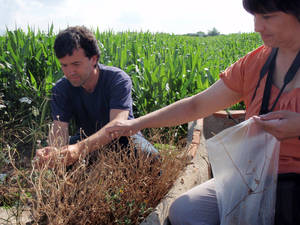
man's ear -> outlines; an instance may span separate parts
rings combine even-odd
[[[92,62],[92,64],[93,62],[95,69],[98,63],[98,57],[99,56],[95,55],[91,57]]]

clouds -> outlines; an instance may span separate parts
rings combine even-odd
[[[50,24],[51,26],[51,18],[55,18],[55,13],[59,7],[59,4],[53,4],[60,1],[53,1],[55,2],[38,0],[0,0],[0,4],[1,6],[0,10],[1,30],[5,29],[6,25],[9,29],[13,29],[17,27],[25,28],[28,26],[38,29],[38,28],[47,29]]]
[[[16,1],[4,0],[0,0],[0,6],[1,4],[0,10],[0,14],[1,28],[0,28],[1,30],[5,29],[5,25],[12,25],[14,24],[13,17],[14,19],[17,15],[17,12],[19,9],[18,3]]]
[[[206,31],[215,27],[222,33],[244,32],[248,32],[252,31],[252,17],[243,10],[241,0],[230,0],[226,1],[214,0],[186,0],[182,1],[168,0],[154,0],[150,1],[134,0],[51,0],[0,0],[0,31],[6,27],[13,30],[16,26],[25,29],[28,25],[33,28],[45,30],[53,23],[55,30],[59,30],[71,25],[84,25],[90,28],[98,28],[102,31],[110,29],[117,31],[127,30],[159,32],[165,32],[179,34]]]

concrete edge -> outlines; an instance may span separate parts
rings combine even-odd
[[[154,210],[140,225],[168,225],[169,223],[167,218],[170,206],[175,199],[182,194],[193,187],[209,179],[210,177],[210,167],[207,154],[205,147],[205,139],[203,135],[203,119],[198,119],[200,120],[192,121],[188,125],[187,150],[192,159],[190,164],[186,167],[182,174],[175,182],[173,186],[170,190],[166,196],[157,206]]]

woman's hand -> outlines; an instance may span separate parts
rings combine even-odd
[[[37,149],[35,159],[36,160],[35,164],[38,168],[42,168],[46,166],[52,168],[59,164],[65,164],[66,166],[70,165],[74,163],[79,159],[80,155],[79,150],[77,145],[73,145],[66,145],[59,149],[58,148],[49,146],[41,149]]]
[[[105,129],[107,134],[108,135],[113,139],[123,136],[130,136],[137,133],[139,130],[136,125],[136,119],[132,119],[134,120],[115,120],[110,123],[109,124]]]
[[[280,141],[285,139],[299,137],[300,135],[300,113],[293,112],[289,111],[274,111],[276,112],[271,112],[267,114],[253,117],[256,123],[257,123],[262,126],[264,130],[270,133],[274,136]]]

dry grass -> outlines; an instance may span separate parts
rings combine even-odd
[[[26,204],[31,206],[33,220],[33,224],[58,224],[62,225],[81,224],[140,224],[168,192],[187,162],[182,154],[182,149],[161,149],[159,157],[149,156],[142,154],[136,154],[132,146],[127,151],[121,150],[111,151],[111,146],[106,146],[97,153],[97,160],[92,164],[88,164],[89,160],[85,159],[81,160],[70,168],[67,169],[64,165],[60,165],[51,170],[44,168],[40,170],[20,170],[15,167],[15,173],[25,181],[26,185],[18,185],[22,197],[20,198]]]

